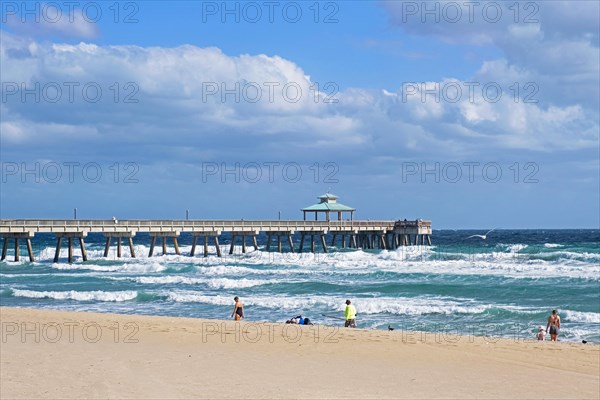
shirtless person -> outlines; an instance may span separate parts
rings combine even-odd
[[[231,315],[235,319],[233,320],[238,321],[245,317],[244,312],[244,304],[239,301],[239,297],[236,296],[234,299],[235,302],[234,309]]]
[[[548,327],[550,330],[549,332],[551,337],[551,341],[557,341],[557,337],[559,332],[560,326],[560,318],[557,313],[557,310],[553,310],[551,316],[549,316],[547,325],[546,329],[546,333],[548,333]]]

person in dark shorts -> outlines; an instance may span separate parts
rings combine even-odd
[[[244,312],[244,307],[243,302],[239,301],[239,297],[236,296],[234,299],[235,302],[234,309],[231,315],[235,319],[233,320],[238,321],[245,317]]]
[[[559,332],[560,326],[560,318],[558,314],[557,315],[557,310],[553,310],[551,315],[549,316],[546,331],[548,333],[550,333],[551,339],[551,341],[557,341],[557,337]],[[549,332],[548,331],[549,328]]]
[[[345,327],[346,327],[356,328],[356,316],[357,312],[355,307],[352,305],[350,300],[346,300],[345,317]]]

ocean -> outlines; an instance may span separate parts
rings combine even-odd
[[[123,247],[123,258],[117,258],[114,244],[107,258],[103,258],[104,236],[91,233],[86,239],[89,261],[83,262],[75,245],[75,263],[67,264],[64,244],[59,263],[53,263],[55,240],[53,234],[37,234],[33,240],[36,262],[12,262],[13,250],[9,248],[7,260],[0,262],[0,302],[2,306],[202,318],[228,319],[233,309],[233,297],[238,296],[245,303],[247,321],[282,322],[297,315],[308,317],[316,324],[341,325],[346,298],[351,300],[358,310],[357,323],[359,328],[420,331],[436,333],[532,339],[540,325],[544,326],[552,309],[557,309],[562,321],[559,340],[600,342],[600,230],[495,230],[485,240],[466,237],[485,232],[468,230],[433,230],[432,246],[412,246],[391,250],[358,250],[329,247],[327,251],[307,254],[265,252],[266,238],[262,233],[258,238],[259,250],[255,252],[250,244],[247,254],[242,254],[239,243],[233,255],[228,254],[230,238],[226,233],[221,238],[223,257],[219,259],[211,245],[209,257],[203,258],[202,246],[190,257],[192,236],[184,233],[178,238],[182,255],[175,255],[171,242],[165,256],[158,245],[154,257],[148,258],[150,238],[140,232],[134,239],[137,258],[130,258],[127,246]],[[22,248],[22,260],[27,260],[26,251]]]

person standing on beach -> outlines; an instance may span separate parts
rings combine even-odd
[[[235,302],[234,309],[231,315],[235,319],[233,320],[238,321],[245,317],[244,312],[244,307],[243,302],[239,301],[239,297],[236,296],[234,299]]]
[[[559,332],[560,326],[560,318],[557,313],[557,309],[554,309],[548,319],[548,321],[546,329],[546,333],[548,333],[548,327],[550,330],[549,332],[551,337],[551,341],[557,341],[557,337]]]
[[[355,320],[357,312],[355,307],[352,305],[350,300],[346,300],[345,317],[345,327],[357,328],[356,327],[356,320]]]

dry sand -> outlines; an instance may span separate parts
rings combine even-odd
[[[304,327],[288,325],[147,316],[88,313],[11,308],[2,307],[0,311],[2,338],[0,353],[0,395],[2,399],[65,398],[162,399],[166,398],[335,399],[399,399],[408,398],[431,399],[509,399],[600,399],[600,345],[557,343],[461,336],[445,337],[414,332],[382,331],[336,328],[322,326]]]

